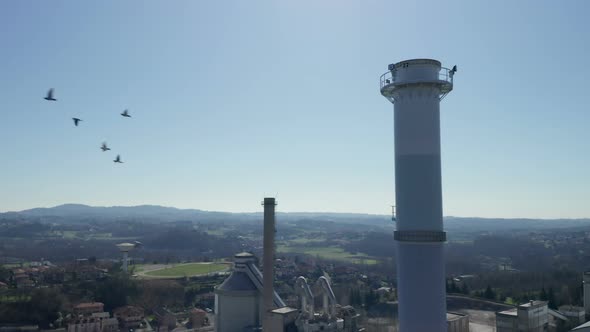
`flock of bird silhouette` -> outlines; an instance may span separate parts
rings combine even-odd
[[[44,99],[48,101],[57,101],[57,99],[53,97],[54,91],[53,87],[47,92],[47,96]],[[101,146],[101,150],[104,152],[111,150],[104,141]],[[120,115],[124,117],[130,118],[131,116],[126,108]],[[71,119],[74,121],[74,126],[78,126],[82,119],[75,117]],[[120,155],[117,155],[113,162],[118,163],[123,163],[122,159],[121,161]]]

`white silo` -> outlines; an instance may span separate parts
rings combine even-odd
[[[428,59],[413,59],[389,65],[389,71],[381,76],[380,86],[381,94],[394,104],[395,173],[396,213],[397,226],[394,235],[397,252],[397,270],[399,306],[398,310],[400,331],[408,332],[423,331],[446,331],[446,304],[444,262],[444,244],[447,238],[443,228],[440,145],[440,101],[453,87],[453,77],[456,67],[451,70],[442,67],[439,61]]]

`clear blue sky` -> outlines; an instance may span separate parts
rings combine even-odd
[[[588,105],[590,70],[590,3],[586,1],[250,1],[37,1],[9,0],[0,4],[0,212],[73,202],[94,205],[126,205],[151,204],[225,211],[259,211],[262,197],[278,194],[279,210],[387,213],[394,198],[392,106],[379,94],[378,79],[390,63],[419,56],[437,59],[447,66],[458,65],[454,91],[442,102],[443,195],[445,215],[495,217],[590,217],[590,112]],[[48,88],[54,86],[58,102],[50,103],[42,99]],[[98,147],[105,139],[114,150],[103,154]],[[117,115],[127,107],[134,117],[128,120]],[[119,152],[126,164],[116,165],[111,161]],[[84,120],[77,129],[71,122],[72,115]]]

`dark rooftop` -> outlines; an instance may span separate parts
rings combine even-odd
[[[218,288],[218,290],[227,291],[257,291],[257,287],[251,280],[246,273],[242,272],[234,271]]]

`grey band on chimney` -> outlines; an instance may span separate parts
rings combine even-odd
[[[446,232],[440,231],[394,231],[394,239],[398,241],[407,242],[446,242]]]

